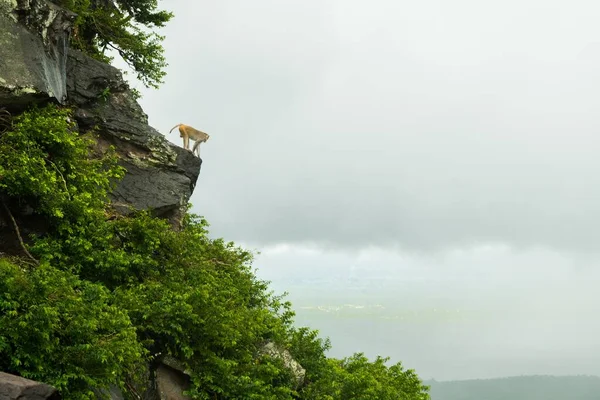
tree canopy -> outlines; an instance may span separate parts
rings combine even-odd
[[[170,12],[159,9],[157,0],[56,0],[57,4],[78,14],[74,26],[74,33],[71,38],[71,45],[75,48],[83,51],[95,58],[106,62],[111,61],[106,52],[109,48],[117,51],[124,60],[137,74],[138,79],[148,87],[158,87],[165,75],[164,69],[167,65],[164,55],[164,50],[161,43],[164,37],[152,30],[164,26],[174,15]]]

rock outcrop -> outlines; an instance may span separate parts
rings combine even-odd
[[[81,131],[88,131],[96,127],[100,137],[99,146],[114,145],[127,172],[126,176],[118,185],[112,196],[113,205],[123,214],[127,214],[130,206],[134,209],[151,209],[157,215],[168,219],[176,226],[193,191],[200,171],[201,160],[189,151],[171,143],[160,133],[148,125],[147,116],[136,101],[134,95],[122,78],[121,72],[116,68],[92,59],[77,51],[69,50],[67,66],[67,103],[75,108],[75,118]]]
[[[190,388],[190,377],[182,372],[162,364],[160,364],[156,370],[156,375],[155,377],[157,397],[161,400],[186,400],[190,398],[183,393]]]
[[[99,136],[98,146],[102,148],[113,144],[127,173],[110,197],[116,210],[125,215],[134,210],[150,209],[156,215],[167,219],[174,228],[178,227],[199,175],[201,160],[188,151],[171,143],[160,133],[148,125],[147,115],[143,111],[118,69],[67,48],[68,37],[75,15],[45,0],[0,0],[0,107],[15,115],[30,105],[52,101],[67,105],[74,109],[76,122],[82,134],[93,129]],[[23,238],[44,232],[45,226],[33,213],[32,209],[25,206],[18,212],[14,212]],[[20,246],[14,234],[13,225],[0,210],[0,253],[20,254]]]
[[[0,372],[0,400],[59,400],[60,396],[55,388],[49,385],[24,378],[6,373]]]

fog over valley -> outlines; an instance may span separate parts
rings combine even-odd
[[[594,317],[599,311],[596,286],[598,272],[588,269],[575,270],[567,258],[533,251],[515,257],[507,248],[490,246],[476,249],[468,254],[457,252],[437,257],[409,256],[404,258],[393,252],[366,250],[363,254],[351,256],[338,253],[327,253],[326,271],[316,265],[323,256],[311,251],[294,251],[294,261],[290,261],[281,249],[266,250],[258,258],[259,276],[272,281],[275,290],[291,292],[289,297],[296,309],[298,322],[313,326],[333,339],[332,355],[342,357],[352,348],[372,356],[387,355],[411,368],[415,368],[424,379],[448,380],[538,374],[570,375],[575,374],[600,374],[595,361],[600,350],[598,339],[600,325]],[[289,263],[313,266],[303,269],[298,266],[291,271],[280,267]]]

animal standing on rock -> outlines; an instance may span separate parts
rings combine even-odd
[[[179,127],[180,137],[183,138],[183,147],[189,151],[189,140],[191,139],[195,141],[192,151],[193,155],[195,152],[197,156],[200,157],[199,151],[199,147],[200,143],[205,142],[211,137],[206,133],[198,130],[190,126],[181,123],[174,126],[169,132],[170,134],[174,128]]]

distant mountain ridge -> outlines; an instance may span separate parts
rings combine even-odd
[[[536,375],[532,376],[522,376],[488,379],[481,379],[454,381],[439,381],[431,380],[423,382],[431,387],[430,393],[432,400],[600,400],[600,377],[587,375],[569,376],[557,376]]]

